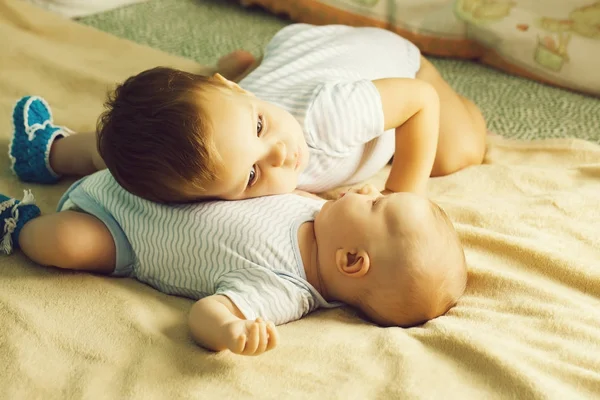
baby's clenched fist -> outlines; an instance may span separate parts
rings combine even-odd
[[[228,349],[235,354],[246,355],[259,355],[274,348],[277,344],[278,338],[278,333],[274,324],[269,321],[265,321],[258,317],[255,321],[247,320],[240,320],[229,323],[223,326],[225,336]]]

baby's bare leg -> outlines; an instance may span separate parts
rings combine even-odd
[[[237,82],[247,75],[250,71],[256,67],[256,60],[252,54],[243,50],[237,50],[222,57],[218,60],[215,72],[232,81]]]
[[[481,164],[485,151],[486,123],[478,107],[469,100],[456,93],[442,77],[433,65],[425,58],[421,56],[421,67],[416,77],[429,83],[437,90],[440,100],[440,129],[437,152],[431,176],[440,176],[450,174],[468,166]]]
[[[52,169],[59,175],[82,176],[91,174],[106,167],[97,150],[96,143],[96,134],[91,131],[86,133],[77,133],[54,141],[50,150],[49,162]]]
[[[109,273],[114,270],[116,257],[116,250],[113,238],[110,232],[103,222],[91,215],[73,211],[64,211],[58,213],[46,215],[31,219],[23,227],[18,238],[19,245],[26,256],[36,263],[46,266],[52,266],[60,268],[105,273]]]

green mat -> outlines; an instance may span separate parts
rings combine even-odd
[[[147,2],[80,19],[82,23],[124,38],[207,64],[214,64],[220,56],[237,49],[245,49],[257,55],[275,33],[284,26],[292,22],[255,8],[247,9],[240,6],[234,1],[214,0],[154,0]],[[508,137],[527,139],[559,137],[576,137],[600,142],[600,99],[578,94],[509,75],[471,62],[432,58],[432,62],[438,67],[442,74],[456,90],[479,105],[487,119],[490,130]]]

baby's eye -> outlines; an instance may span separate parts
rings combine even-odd
[[[257,178],[256,169],[256,165],[253,165],[250,172],[249,177],[247,188],[253,186],[256,182]]]
[[[258,116],[257,123],[257,136],[259,136],[263,129],[264,119],[263,121],[263,116],[259,114]]]

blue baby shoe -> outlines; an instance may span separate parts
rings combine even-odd
[[[0,232],[2,232],[2,239],[0,243],[0,250],[6,254],[10,254],[14,248],[18,248],[18,238],[21,230],[25,223],[34,218],[40,215],[40,210],[35,204],[35,200],[30,190],[25,190],[23,200],[20,201],[0,194]]]
[[[54,183],[61,177],[50,168],[49,157],[51,146],[55,139],[68,136],[70,131],[63,127],[54,125],[51,110],[48,104],[43,98],[36,96],[25,96],[18,101],[13,110],[13,120],[14,130],[13,137],[9,145],[9,154],[11,161],[11,168],[20,179],[27,182],[44,183]]]

